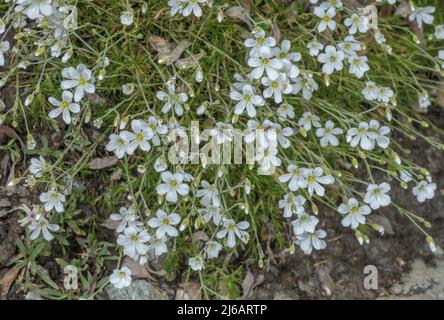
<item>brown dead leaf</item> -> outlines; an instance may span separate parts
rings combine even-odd
[[[116,156],[106,156],[108,157],[100,158],[95,158],[91,160],[88,164],[89,169],[98,170],[106,168],[111,167],[117,164],[119,160],[118,159]]]
[[[203,231],[197,231],[199,232],[195,232],[192,236],[192,242],[195,242],[200,240],[203,241],[208,241],[209,239],[208,235]]]
[[[274,23],[272,23],[271,26],[272,32],[273,30],[273,35],[276,40],[276,43],[279,43],[281,38],[281,32],[278,26]]]
[[[394,16],[397,16],[406,17],[412,12],[409,3],[408,3],[404,1],[398,4],[396,9],[394,13]]]
[[[125,257],[123,260],[122,265],[128,267],[131,271],[133,276],[137,278],[144,279],[149,279],[153,281],[157,281],[156,280],[150,273],[144,265],[141,265],[137,262],[129,257]]]
[[[186,58],[179,59],[175,62],[175,66],[180,69],[187,69],[191,67],[195,67],[198,65],[198,61],[204,57],[205,57],[206,53],[205,51],[201,49],[199,53]]]
[[[14,267],[7,271],[7,272],[0,281],[0,296],[6,296],[8,293],[20,270]]]
[[[107,218],[101,225],[102,226],[106,227],[106,228],[111,230],[115,230],[120,223],[121,222],[117,221]]]
[[[185,293],[189,296],[190,300],[202,300],[202,296],[201,289],[200,285],[196,282],[190,282],[186,285],[185,289]]]
[[[170,52],[166,54],[160,54],[158,61],[161,64],[171,65],[179,59],[185,49],[189,47],[192,43],[186,40],[183,40]]]
[[[25,147],[23,142],[21,139],[14,130],[9,127],[4,125],[0,125],[0,138],[2,134],[12,139],[17,139],[20,143],[23,148]]]
[[[154,35],[149,37],[149,42],[157,52],[161,55],[165,55],[170,53],[173,49],[173,44],[162,38]]]
[[[243,294],[242,299],[247,299],[251,294],[252,289],[255,283],[255,278],[251,271],[248,271],[242,283],[242,288]]]
[[[238,20],[243,22],[247,24],[251,30],[253,26],[249,18],[249,14],[248,9],[246,9],[240,6],[229,7],[225,12],[225,14],[230,18],[234,20]]]

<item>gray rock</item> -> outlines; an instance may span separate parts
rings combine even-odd
[[[411,271],[402,277],[401,282],[394,285],[389,291],[393,294],[381,299],[393,299],[397,300],[401,299],[426,300],[440,300],[444,299],[444,259],[435,259],[435,265],[427,265],[420,259],[416,259],[413,264]]]
[[[107,286],[106,291],[110,300],[168,300],[169,298],[165,292],[154,286],[149,282],[144,280],[133,280],[130,286],[122,289],[116,289],[111,285]]]

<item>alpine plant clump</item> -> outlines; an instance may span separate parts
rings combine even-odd
[[[56,297],[59,288],[65,297],[92,298],[109,283],[119,289],[129,286],[135,272],[128,258],[141,265],[158,265],[185,278],[198,278],[206,296],[217,296],[221,291],[218,278],[238,279],[236,263],[257,263],[262,268],[267,260],[266,242],[291,254],[300,249],[306,255],[327,248],[329,235],[325,228],[326,210],[337,210],[336,224],[347,233],[352,232],[360,245],[369,244],[371,237],[384,235],[384,228],[367,218],[386,207],[399,213],[417,226],[431,250],[436,250],[426,217],[418,216],[391,198],[391,190],[398,184],[421,203],[433,198],[438,189],[427,169],[415,164],[405,142],[418,138],[443,151],[443,143],[423,133],[421,128],[430,127],[441,133],[426,117],[427,111],[441,104],[444,60],[444,13],[437,1],[343,1],[283,1],[282,5],[266,3],[256,8],[252,2],[192,0],[129,1],[12,0],[1,3],[0,82],[6,103],[0,109],[0,124],[27,137],[22,149],[14,152],[14,160],[26,155],[27,169],[7,180],[7,188],[12,192],[22,184],[35,196],[32,203],[21,203],[19,223],[27,230],[19,245],[18,265],[28,265],[28,252],[54,257],[61,268],[74,265],[81,280],[78,287],[63,290],[36,266],[26,272],[28,289],[35,289],[32,279],[37,276],[53,291],[39,290],[48,297]],[[12,150],[12,143],[1,149]]]

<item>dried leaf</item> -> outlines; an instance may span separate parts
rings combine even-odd
[[[185,289],[185,293],[189,296],[190,300],[202,300],[202,297],[201,288],[199,284],[195,282],[190,282],[186,285]]]
[[[402,2],[398,4],[394,14],[394,16],[397,16],[406,17],[412,12],[409,3],[405,2]]]
[[[171,65],[172,64],[179,59],[185,49],[189,47],[192,43],[186,40],[182,40],[170,53],[166,54],[161,54],[159,57],[158,62],[161,64]]]
[[[251,295],[252,289],[255,283],[255,278],[251,271],[248,271],[242,283],[242,288],[243,294],[242,299],[246,299],[247,298]]]
[[[15,131],[7,126],[3,125],[0,125],[0,135],[3,134],[7,136],[12,139],[17,139],[20,143],[23,148],[24,148],[24,144],[20,137],[19,137]]]
[[[141,265],[137,262],[129,257],[125,257],[123,260],[122,265],[128,267],[132,272],[132,276],[137,278],[144,279],[149,279],[153,281],[156,281],[144,265]]]
[[[18,274],[20,269],[14,267],[7,271],[7,272],[0,281],[0,295],[2,296],[6,296],[9,292],[10,289]]]
[[[160,55],[164,55],[169,54],[173,49],[173,44],[164,39],[158,36],[153,35],[155,36],[149,36],[149,42],[153,47]]]
[[[277,43],[279,43],[281,38],[281,32],[279,28],[276,24],[272,23],[271,26],[272,32],[273,30],[273,35],[276,40]]]
[[[203,231],[197,231],[199,232],[195,232],[192,236],[192,242],[195,242],[200,240],[203,241],[208,241],[209,239],[208,235]]]
[[[118,163],[118,158],[115,156],[106,156],[108,157],[100,158],[95,158],[91,160],[88,164],[89,169],[98,170],[114,166],[115,165]]]
[[[180,59],[175,62],[175,66],[180,69],[187,69],[191,67],[196,67],[198,63],[198,61],[204,57],[205,57],[206,53],[205,51],[201,49],[200,52],[189,57]]]
[[[115,230],[120,223],[121,222],[117,221],[107,218],[101,225],[102,226],[106,227],[106,228],[111,230]]]
[[[248,10],[240,6],[229,7],[225,12],[225,14],[230,18],[235,20],[239,20],[247,24],[250,28],[250,29],[254,28],[249,18],[249,15]]]

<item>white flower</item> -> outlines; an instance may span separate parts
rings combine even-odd
[[[288,94],[292,92],[292,86],[289,81],[285,75],[281,73],[276,80],[272,80],[267,77],[263,77],[261,80],[262,85],[268,87],[264,90],[263,95],[264,98],[269,98],[273,96],[276,104],[280,104],[282,101],[282,94]]]
[[[297,220],[292,221],[293,229],[295,235],[300,235],[304,233],[304,232],[313,233],[315,230],[315,228],[319,221],[315,216],[307,214],[306,212],[301,213],[303,214],[298,215],[298,216]]]
[[[149,141],[154,135],[153,131],[148,125],[145,121],[136,119],[131,121],[131,128],[133,132],[128,131],[124,131],[120,132],[120,136],[126,141],[126,151],[130,156],[134,153],[137,148],[139,148],[143,151],[148,152],[151,148]]]
[[[185,92],[176,93],[176,89],[174,84],[167,85],[168,93],[161,91],[157,91],[156,96],[157,98],[165,103],[161,110],[163,113],[167,113],[172,107],[177,116],[181,116],[183,113],[183,109],[182,105],[188,100],[188,96]]]
[[[168,166],[166,162],[163,157],[158,157],[160,158],[157,158],[154,164],[154,168],[156,172],[162,172],[166,170]]]
[[[371,69],[367,63],[368,59],[366,56],[359,56],[355,55],[348,58],[348,61],[350,65],[349,67],[349,71],[350,73],[355,75],[358,79],[362,78],[366,72]]]
[[[24,227],[30,223],[37,222],[44,214],[44,212],[39,205],[34,205],[31,210],[26,204],[22,204],[17,208],[23,210],[26,214],[27,215],[23,218],[18,220],[20,226]]]
[[[129,83],[122,85],[122,93],[125,95],[130,95],[134,92],[135,86],[133,83]]]
[[[110,219],[114,221],[120,221],[119,225],[117,226],[116,231],[118,233],[122,232],[125,229],[130,226],[135,226],[135,225],[139,218],[135,211],[131,208],[128,208],[122,207],[119,209],[119,213],[114,213],[110,215]]]
[[[306,203],[306,199],[302,196],[300,195],[296,196],[291,192],[285,195],[283,199],[279,200],[279,208],[283,208],[284,210],[283,217],[287,218],[290,217],[295,214],[296,215],[300,215],[305,211],[304,204]]]
[[[56,211],[56,212],[60,213],[64,211],[64,207],[63,203],[65,202],[65,196],[61,193],[58,192],[54,190],[49,190],[49,191],[41,193],[39,198],[42,203],[44,203],[44,208],[46,212],[50,212],[54,207]]]
[[[244,41],[244,45],[249,48],[251,48],[250,52],[250,56],[255,56],[255,57],[259,56],[261,52],[269,50],[269,48],[276,46],[276,42],[275,38],[271,37],[265,37],[265,31],[260,28],[254,31],[257,31],[253,33],[254,38],[249,38]]]
[[[314,250],[312,249],[318,250],[325,249],[326,247],[326,242],[322,239],[326,237],[326,233],[323,229],[319,229],[311,233],[309,232],[305,232],[301,234],[296,236],[296,244],[298,244],[305,254],[308,255]]]
[[[305,168],[301,169],[301,173],[305,178],[304,183],[301,187],[307,187],[309,195],[312,196],[314,192],[319,196],[324,196],[325,190],[322,184],[333,184],[334,180],[333,176],[329,175],[323,175],[323,171],[321,167],[317,167],[313,169],[309,168]]]
[[[385,194],[389,192],[391,188],[389,184],[385,182],[384,182],[380,184],[369,184],[367,188],[367,192],[364,197],[364,202],[370,205],[370,207],[374,210],[379,208],[382,206],[387,206],[391,203],[391,199],[390,195]]]
[[[252,117],[256,117],[256,111],[255,106],[263,106],[265,103],[264,99],[260,96],[254,94],[253,87],[249,85],[245,85],[242,90],[242,93],[233,88],[231,89],[230,93],[230,97],[232,100],[239,101],[235,107],[235,114],[242,114],[246,108],[248,116]]]
[[[233,85],[233,87],[237,89],[238,91],[242,91],[243,87],[246,85],[248,85],[253,86],[254,80],[251,76],[250,74],[249,74],[244,77],[241,75],[235,72],[234,77],[236,81]]]
[[[250,74],[252,78],[257,79],[261,78],[265,72],[271,80],[276,80],[279,76],[279,71],[283,66],[283,62],[279,59],[272,56],[271,50],[265,50],[259,53],[258,57],[250,57],[248,60],[248,65],[254,69]]]
[[[277,108],[277,113],[279,117],[280,120],[283,121],[289,119],[294,119],[295,116],[294,107],[286,103],[283,104],[282,103],[278,109]]]
[[[325,74],[329,75],[336,71],[334,70],[339,71],[343,69],[343,61],[345,57],[343,52],[341,50],[337,50],[334,46],[330,45],[328,45],[325,49],[325,53],[321,53],[318,57],[318,61],[322,63],[323,63],[322,70]]]
[[[56,107],[56,109],[51,110],[48,115],[51,118],[55,118],[62,114],[63,121],[67,124],[71,124],[71,116],[70,112],[75,113],[80,113],[80,104],[72,102],[73,94],[69,91],[64,90],[62,94],[62,102],[53,97],[49,97],[48,100],[50,104]]]
[[[149,233],[145,230],[139,231],[135,225],[131,225],[123,230],[123,233],[119,234],[117,240],[117,244],[123,247],[124,254],[125,254],[137,260],[140,255],[145,255],[148,251],[148,245],[146,244],[150,239]]]
[[[166,234],[171,237],[178,237],[178,231],[174,226],[180,223],[180,217],[178,214],[174,213],[167,214],[166,212],[159,208],[156,212],[156,217],[151,218],[148,222],[148,225],[153,228],[156,228],[156,237],[159,239],[163,238]]]
[[[320,119],[318,116],[314,115],[310,112],[305,112],[299,120],[298,123],[299,126],[303,127],[306,132],[310,131],[312,127],[313,126],[317,128],[321,127],[321,125],[319,121]]]
[[[205,223],[207,223],[212,220],[215,225],[220,225],[222,219],[221,210],[219,206],[211,205],[209,205],[204,208],[198,210],[202,215],[203,213],[203,219]]]
[[[431,104],[431,102],[428,96],[426,95],[420,95],[418,99],[418,103],[420,108],[423,109],[427,109]]]
[[[168,3],[169,6],[171,7],[170,14],[172,16],[176,15],[178,13],[182,14],[182,11],[185,3],[181,0],[169,0]]]
[[[182,11],[182,15],[186,17],[190,15],[192,13],[197,17],[201,17],[202,15],[202,10],[200,6],[200,4],[208,3],[207,2],[207,0],[180,0],[184,3],[184,7]]]
[[[374,141],[379,135],[375,132],[369,130],[369,124],[364,122],[360,122],[358,128],[350,128],[347,132],[346,140],[350,143],[350,146],[355,147],[359,144],[363,150],[371,150],[375,147]]]
[[[272,51],[273,55],[281,60],[284,65],[292,65],[293,62],[297,62],[301,60],[301,54],[298,52],[294,52],[290,53],[291,43],[289,40],[283,40],[281,43],[281,47],[279,48],[273,48]]]
[[[393,90],[387,87],[378,87],[377,91],[377,95],[376,99],[381,102],[388,103],[393,96],[394,94]]]
[[[422,28],[423,24],[432,24],[434,20],[434,18],[433,14],[436,10],[435,7],[431,6],[426,6],[428,7],[419,7],[412,11],[412,12],[409,16],[409,20],[412,21],[416,20],[416,22],[419,28]]]
[[[319,52],[324,49],[324,45],[316,40],[318,39],[314,39],[307,44],[307,49],[308,47],[310,56],[318,56]]]
[[[114,269],[109,279],[110,282],[115,288],[120,289],[130,286],[132,278],[131,277],[132,273],[130,269],[128,267],[124,266],[120,269]]]
[[[156,188],[157,193],[161,195],[166,195],[166,200],[169,202],[177,202],[178,198],[178,193],[183,196],[188,194],[189,190],[189,186],[183,182],[184,178],[183,174],[179,173],[172,174],[169,170],[161,173],[161,178],[164,183],[160,184]]]
[[[202,180],[201,183],[202,189],[197,190],[195,193],[197,197],[201,198],[200,203],[205,206],[209,206],[211,204],[215,206],[219,206],[220,205],[219,194],[217,187],[215,184],[211,185],[206,180]]]
[[[338,146],[339,142],[338,137],[337,139],[336,135],[343,134],[343,130],[340,128],[335,128],[334,126],[334,122],[330,120],[328,120],[325,125],[325,128],[318,128],[316,131],[316,136],[321,138],[320,141],[320,146],[325,147],[329,145],[334,146]]]
[[[129,26],[133,24],[134,19],[134,15],[132,10],[128,10],[121,13],[120,18],[120,22],[124,25]]]
[[[210,129],[209,133],[212,137],[216,139],[216,143],[218,144],[222,144],[226,142],[231,142],[233,137],[233,127],[230,123],[218,122],[216,124],[216,128]]]
[[[330,0],[321,3],[320,6],[322,9],[327,10],[332,7],[334,8],[338,8],[338,9],[343,7],[343,4],[341,0]]]
[[[382,44],[386,42],[386,39],[384,35],[378,30],[376,30],[374,35],[375,39],[375,40],[378,44]]]
[[[346,19],[345,20],[344,22],[345,26],[349,27],[349,34],[355,34],[359,30],[360,33],[366,33],[368,30],[369,21],[367,17],[365,16],[361,16],[354,13],[353,13],[351,17]]]
[[[267,140],[270,142],[275,141],[277,140],[280,145],[284,148],[286,148],[290,147],[290,140],[286,137],[291,137],[294,133],[293,129],[289,127],[284,128],[283,129],[281,125],[277,123],[273,123],[267,119],[263,122],[269,128],[267,132]]]
[[[43,174],[48,168],[48,167],[45,160],[41,155],[39,158],[33,158],[31,159],[31,163],[29,167],[29,171],[36,177],[41,177]]]
[[[314,91],[318,90],[318,84],[314,81],[312,77],[308,76],[302,76],[304,77],[300,77],[296,78],[295,82],[293,85],[293,94],[297,94],[298,93],[302,90],[302,94],[304,99],[309,101],[312,97]]]
[[[29,19],[34,20],[43,16],[51,16],[53,8],[51,4],[52,0],[16,0],[17,5],[14,10],[17,12],[23,12]]]
[[[336,23],[333,18],[336,16],[336,11],[334,7],[330,7],[327,11],[320,7],[315,7],[314,12],[314,13],[317,17],[321,18],[321,20],[317,28],[318,32],[322,32],[329,28],[330,30],[334,30],[336,26]]]
[[[386,137],[390,132],[390,128],[387,126],[381,126],[380,128],[380,123],[376,120],[371,120],[369,123],[369,132],[373,132],[376,133],[376,136],[372,142],[374,146],[375,141],[378,145],[378,146],[384,149],[388,147],[390,143],[390,138]]]
[[[147,121],[148,127],[150,127],[154,134],[155,135],[151,138],[153,145],[158,146],[161,144],[160,135],[162,135],[167,134],[168,130],[168,129],[167,125],[163,125],[161,120],[153,116],[150,116]]]
[[[371,101],[375,100],[378,96],[378,86],[373,81],[369,81],[366,83],[366,87],[362,90],[362,93],[365,99]]]
[[[114,152],[119,159],[123,158],[125,154],[127,149],[128,143],[120,134],[111,134],[109,138],[110,139],[106,146],[106,150],[110,152]]]
[[[356,40],[355,39],[353,35],[348,35],[350,36],[345,37],[343,41],[338,44],[338,47],[344,52],[347,57],[356,56],[358,51],[362,49],[360,42]]]
[[[435,27],[435,31],[434,35],[437,40],[444,40],[444,24],[439,24],[441,25],[436,25]]]
[[[260,169],[264,171],[269,171],[281,165],[281,161],[277,156],[278,151],[276,147],[268,146],[270,147],[261,147],[263,146],[259,147],[254,160],[258,161],[260,165]]]
[[[206,243],[205,250],[208,259],[210,259],[217,258],[219,255],[219,253],[222,249],[222,245],[216,241],[209,241]]]
[[[279,177],[279,182],[284,183],[288,182],[289,189],[292,191],[296,191],[300,188],[303,188],[306,184],[304,175],[302,173],[302,169],[295,165],[289,165],[287,169],[288,173],[284,174]]]
[[[236,224],[235,220],[230,219],[226,219],[223,224],[223,228],[221,231],[217,232],[216,236],[218,239],[227,238],[226,244],[229,248],[233,248],[236,244],[236,236],[240,240],[245,243],[247,242],[249,237],[248,233],[244,230],[248,229],[249,225],[248,221],[242,221]]]
[[[39,237],[40,233],[42,233],[45,240],[47,241],[51,241],[54,237],[51,233],[50,231],[57,232],[60,228],[61,227],[57,224],[50,224],[48,220],[44,217],[42,216],[38,219],[34,221],[31,221],[31,223],[28,227],[29,231],[31,232],[30,239],[33,240],[37,239]]]
[[[74,97],[74,101],[77,102],[81,100],[84,96],[85,92],[91,94],[95,92],[94,79],[91,70],[87,68],[84,64],[79,64],[75,70],[73,67],[64,68],[62,71],[62,76],[67,79],[61,82],[61,88],[65,90],[75,88]]]
[[[350,228],[355,229],[361,224],[365,224],[366,218],[365,220],[365,216],[371,213],[370,207],[366,205],[360,206],[358,201],[354,198],[350,198],[348,203],[342,203],[338,208],[338,212],[343,215],[346,215],[341,222],[344,227],[350,226]]]
[[[167,237],[163,237],[159,239],[157,237],[153,237],[155,238],[152,238],[148,247],[149,247],[149,250],[154,250],[155,255],[158,256],[162,255],[164,253],[168,252],[168,248],[166,243],[167,239]]]
[[[416,185],[418,186],[413,187],[412,192],[417,198],[417,201],[421,203],[425,201],[427,199],[432,199],[434,196],[435,191],[437,187],[435,183],[430,183],[424,180],[422,180]]]
[[[4,54],[5,53],[9,50],[10,46],[9,42],[7,41],[4,41],[0,42],[0,68],[2,65],[3,67],[5,63]]]
[[[400,174],[400,179],[405,182],[407,183],[413,180],[412,174],[409,172],[405,170],[401,170],[403,171],[400,171],[399,176]]]
[[[204,265],[205,263],[203,257],[200,255],[198,255],[194,257],[190,257],[188,261],[188,265],[190,266],[192,270],[196,271],[200,271],[204,269]]]

